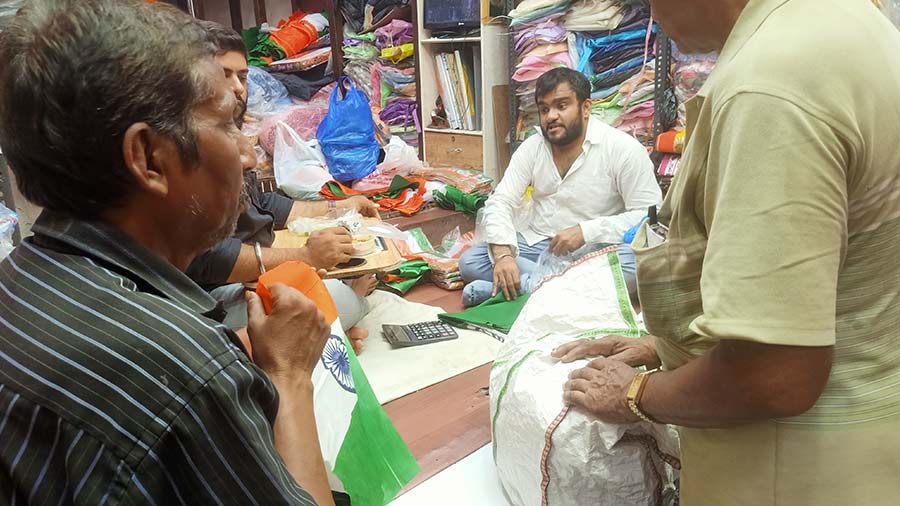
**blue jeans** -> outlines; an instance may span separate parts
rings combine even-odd
[[[488,254],[488,245],[484,243],[476,243],[461,256],[459,263],[460,274],[466,285],[463,291],[463,302],[465,307],[470,307],[479,304],[490,297],[493,290],[493,265]],[[520,282],[522,286],[526,286],[528,278],[537,266],[537,262],[541,254],[548,249],[551,239],[546,239],[530,246],[525,241],[521,234],[517,234],[519,252],[517,262],[520,274]],[[635,257],[629,244],[620,244],[618,254],[628,290],[632,298],[636,298]]]

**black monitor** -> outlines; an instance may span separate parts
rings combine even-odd
[[[480,27],[481,13],[481,0],[424,0],[424,28],[438,31],[455,31],[466,32]]]

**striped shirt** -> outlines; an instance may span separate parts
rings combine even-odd
[[[79,221],[45,212],[32,229],[36,235],[22,243],[0,266],[0,503],[19,504],[315,504],[292,478],[274,447],[273,426],[279,398],[271,381],[249,361],[234,334],[211,317],[222,312],[213,299],[170,264],[118,230],[103,224]]]

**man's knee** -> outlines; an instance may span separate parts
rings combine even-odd
[[[459,269],[461,277],[465,283],[469,283],[474,280],[484,278],[484,271],[491,271],[491,264],[484,245],[476,244],[463,253],[459,260]]]

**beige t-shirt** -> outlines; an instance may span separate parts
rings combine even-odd
[[[647,327],[658,339],[658,350],[666,368],[677,368],[700,355],[721,339],[740,339],[781,345],[834,346],[834,366],[826,389],[813,409],[798,417],[718,430],[682,429],[683,459],[682,506],[834,506],[900,504],[900,125],[900,32],[867,0],[750,0],[721,54],[717,67],[697,98],[688,104],[688,141],[680,169],[660,213],[670,228],[666,242],[652,248],[636,247],[639,289]],[[634,244],[647,246],[644,228]]]

